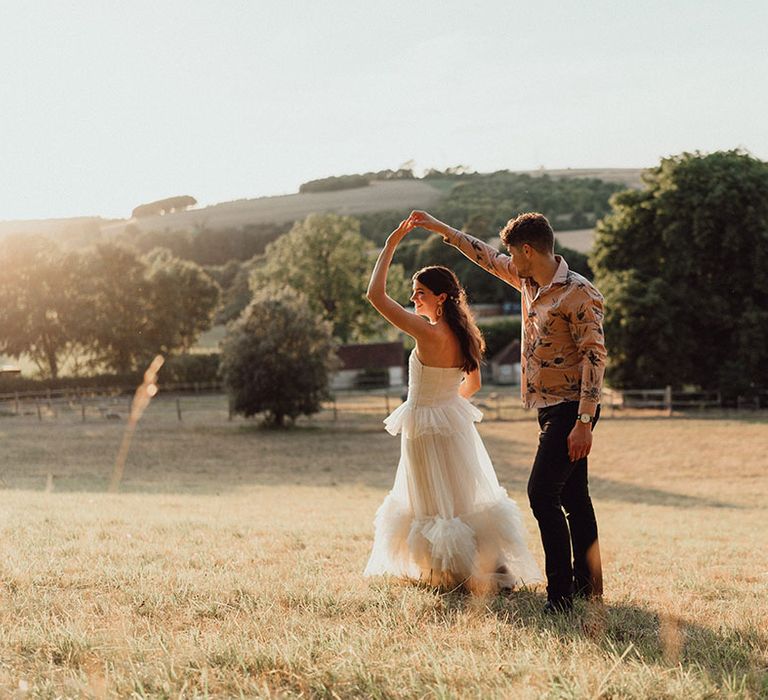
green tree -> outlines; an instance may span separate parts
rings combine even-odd
[[[57,378],[63,362],[78,353],[80,322],[86,312],[78,292],[80,269],[80,257],[73,253],[64,253],[51,241],[43,237],[20,235],[5,238],[0,247],[0,352],[15,358],[25,354],[33,360],[44,377]]]
[[[322,400],[328,397],[330,373],[335,365],[335,358],[331,324],[312,311],[306,297],[290,289],[264,288],[256,293],[254,299],[240,318],[230,326],[222,344],[221,372],[235,411],[249,417],[264,412],[266,423],[278,427],[284,426],[286,418],[293,422],[299,415],[310,415],[320,410]]]
[[[91,353],[93,366],[104,366],[120,373],[127,373],[141,368],[158,353],[167,354],[188,350],[202,332],[210,328],[219,293],[218,285],[196,264],[175,258],[166,250],[157,250],[142,258],[136,250],[112,243],[99,245],[86,256],[80,292],[88,304],[88,314],[81,327],[81,337]]]
[[[148,340],[153,350],[166,354],[173,352],[187,352],[202,333],[211,327],[213,316],[218,303],[220,290],[218,284],[197,264],[175,258],[167,250],[157,249],[145,257],[148,265],[146,276],[149,283],[149,315],[151,332]]]
[[[382,332],[387,325],[365,299],[365,292],[377,252],[374,246],[362,237],[357,220],[332,214],[314,214],[295,224],[289,232],[269,245],[252,275],[251,282],[253,289],[287,286],[303,294],[311,311],[331,323],[334,335],[343,342],[363,339]],[[408,287],[404,280],[401,266],[395,264],[390,270],[388,289],[393,297],[402,302],[408,298]]]
[[[612,198],[612,213],[599,223],[591,262],[597,283],[606,298],[605,332],[611,360],[608,371],[609,380],[617,387],[646,387],[694,385],[733,396],[768,386],[768,260],[768,164],[738,150],[703,155],[686,153],[664,160],[647,175],[643,191],[626,191]]]
[[[146,277],[147,266],[135,250],[113,243],[97,245],[86,258],[82,290],[91,309],[84,334],[92,354],[94,366],[102,365],[121,373],[128,373],[140,366],[154,355],[152,346],[151,307],[148,302],[151,297],[150,284]]]

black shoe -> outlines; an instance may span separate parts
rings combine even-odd
[[[588,600],[601,594],[596,593],[592,581],[588,578],[574,578],[573,593],[573,597]]]
[[[569,612],[573,610],[573,602],[571,597],[562,597],[560,598],[547,600],[546,604],[544,605],[543,612],[548,615],[556,615]]]

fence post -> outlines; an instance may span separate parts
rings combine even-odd
[[[385,394],[386,414],[387,415],[391,414],[390,413],[390,399],[388,389]]]
[[[500,420],[501,413],[500,412],[500,398],[498,393],[494,392],[488,395],[489,400],[495,403],[496,420]]]
[[[233,417],[233,400],[231,396],[232,395],[228,395],[228,421],[232,421]]]
[[[14,411],[15,415],[18,415],[20,410],[19,399],[19,395],[18,391],[14,391]]]
[[[668,384],[665,388],[664,397],[664,403],[668,416],[672,416],[673,409],[672,404],[672,387]]]
[[[334,395],[333,400],[333,419],[336,423],[338,416],[336,397]]]
[[[178,420],[180,423],[182,420],[182,414],[180,402],[180,398],[178,396],[176,399],[176,408]]]
[[[86,421],[86,408],[84,398],[83,399],[81,395],[81,412],[82,422],[85,423]]]
[[[38,398],[35,398],[35,401],[38,419],[40,421],[42,421],[42,415],[41,410],[40,403]]]

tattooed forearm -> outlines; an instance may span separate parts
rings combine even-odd
[[[520,290],[520,279],[510,257],[505,255],[490,245],[461,231],[455,231],[446,241],[458,249],[473,262],[516,288]]]

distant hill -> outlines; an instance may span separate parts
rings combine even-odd
[[[438,189],[421,180],[399,180],[383,182],[372,182],[371,186],[337,191],[299,194],[238,200],[161,216],[152,216],[113,224],[102,229],[106,233],[121,233],[129,223],[142,231],[161,231],[169,229],[222,228],[232,228],[257,223],[281,223],[302,219],[314,212],[332,212],[343,215],[353,215],[404,208],[426,208],[438,201],[443,193]]]
[[[301,219],[314,212],[332,212],[344,215],[358,215],[386,211],[433,207],[446,193],[446,182],[421,179],[406,180],[374,181],[368,186],[345,190],[245,199],[221,203],[206,207],[137,219],[109,220],[98,217],[81,217],[61,219],[11,221],[0,222],[0,234],[34,232],[66,238],[89,237],[100,230],[104,234],[121,234],[129,224],[142,232],[156,231],[236,228],[250,224],[271,223],[283,223]],[[597,178],[608,182],[621,183],[634,188],[641,186],[641,169],[624,169],[578,169],[519,171],[532,176],[548,175],[554,178]]]

